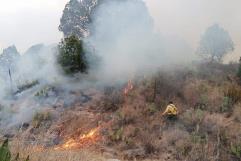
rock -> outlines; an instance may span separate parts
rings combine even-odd
[[[29,123],[23,123],[21,127],[22,130],[26,130],[30,125]]]
[[[106,157],[107,158],[115,158],[117,156],[118,152],[117,153],[114,149],[106,147],[104,147],[100,150],[102,150],[102,155]]]
[[[124,154],[124,158],[127,159],[142,158],[145,156],[145,152],[144,148],[136,148],[138,149],[133,149],[127,150],[123,152]]]
[[[5,134],[4,137],[8,139],[11,138],[15,137],[14,136],[14,134],[12,134],[8,133],[10,134]]]
[[[103,154],[102,155],[107,158],[111,158],[114,157],[113,154],[112,154],[108,152],[103,152]]]
[[[101,130],[101,134],[104,136],[107,136],[109,133],[108,129],[106,128]]]
[[[61,139],[58,135],[57,137],[53,139],[53,144],[56,145],[60,144],[61,140]]]

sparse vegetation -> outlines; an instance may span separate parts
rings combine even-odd
[[[60,116],[61,123],[51,124],[52,118],[51,113],[47,111],[36,113],[32,121],[31,137],[36,136],[41,130],[51,134],[48,142],[55,142],[57,145],[62,140],[58,137],[77,137],[83,133],[85,133],[85,129],[90,129],[97,126],[102,128],[100,130],[101,139],[91,147],[98,151],[98,149],[103,148],[104,154],[106,149],[114,149],[108,153],[108,155],[127,160],[145,160],[143,159],[158,160],[184,160],[191,161],[214,160],[240,160],[240,136],[241,132],[240,123],[240,114],[241,88],[235,78],[236,74],[235,65],[231,64],[227,65],[222,65],[214,63],[208,64],[199,64],[193,69],[180,68],[175,71],[163,71],[155,74],[155,76],[146,78],[142,80],[133,79],[134,88],[127,95],[123,94],[123,87],[109,87],[102,91],[100,95],[96,101],[91,100],[90,103],[91,108],[77,110],[79,105],[65,110],[63,116]],[[166,107],[170,99],[174,102],[180,113],[176,121],[171,122],[161,117],[161,113]],[[37,156],[30,155],[32,161],[39,160],[45,153],[43,152]],[[39,92],[38,96],[46,96],[46,88]],[[201,71],[200,68],[201,68],[208,72]],[[50,154],[55,154],[50,150]],[[69,154],[73,158],[75,155]],[[47,144],[51,148],[51,144]]]
[[[48,97],[49,96],[49,92],[54,90],[54,87],[48,86],[43,87],[40,91],[39,91],[36,93],[35,94],[36,97]]]
[[[159,153],[163,155],[170,155],[169,159],[178,160],[212,160],[212,158],[217,158],[227,160],[231,160],[239,155],[239,148],[235,146],[230,153],[229,144],[240,135],[236,133],[234,134],[227,129],[227,125],[231,127],[229,118],[232,116],[237,120],[230,122],[238,126],[239,114],[235,115],[240,108],[239,87],[235,81],[229,79],[230,75],[235,75],[235,70],[232,70],[233,65],[216,65],[212,64],[209,68],[215,66],[216,70],[213,69],[204,75],[191,70],[187,72],[181,71],[176,71],[176,73],[161,73],[160,75],[152,78],[156,80],[149,79],[135,83],[136,87],[130,96],[125,97],[124,102],[116,110],[116,117],[113,117],[109,137],[108,145],[119,150],[124,150],[129,149],[127,157],[129,160],[137,158],[141,159],[140,156],[143,156],[142,152],[138,147],[144,148],[144,157],[150,158],[155,157],[160,157]],[[173,100],[181,112],[178,119],[175,123],[169,123],[161,118],[160,114],[164,109],[170,99]],[[153,82],[155,82],[155,98],[153,102]],[[219,71],[225,71],[221,76]],[[117,145],[112,142],[119,142]],[[226,76],[227,80],[223,80]],[[205,68],[208,68],[207,64]]]
[[[19,85],[17,88],[19,89],[15,92],[15,94],[20,93],[35,86],[39,84],[39,81],[38,80],[32,80],[34,81],[29,81],[25,82],[23,85]]]

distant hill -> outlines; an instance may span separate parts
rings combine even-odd
[[[1,67],[0,72],[3,73],[1,72],[6,72],[10,69],[14,69],[15,67],[16,62],[20,59],[21,56],[20,56],[19,52],[18,52],[16,47],[14,45],[12,46],[11,46],[3,50],[3,52],[0,56],[0,69]]]
[[[35,54],[33,55],[40,54],[40,52],[44,49],[45,45],[43,44],[37,44],[32,46],[22,55],[28,55],[31,54],[29,55]]]

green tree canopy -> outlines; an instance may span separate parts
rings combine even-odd
[[[66,74],[72,74],[79,73],[79,72],[83,73],[87,72],[87,62],[85,54],[83,47],[83,42],[80,40],[75,36],[72,36],[65,38],[60,42],[59,47],[59,51],[58,62],[61,66],[63,70]]]

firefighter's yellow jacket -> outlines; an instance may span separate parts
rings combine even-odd
[[[170,115],[177,115],[178,113],[177,107],[173,104],[169,104],[166,109],[163,113],[162,115],[167,115],[165,114]]]

